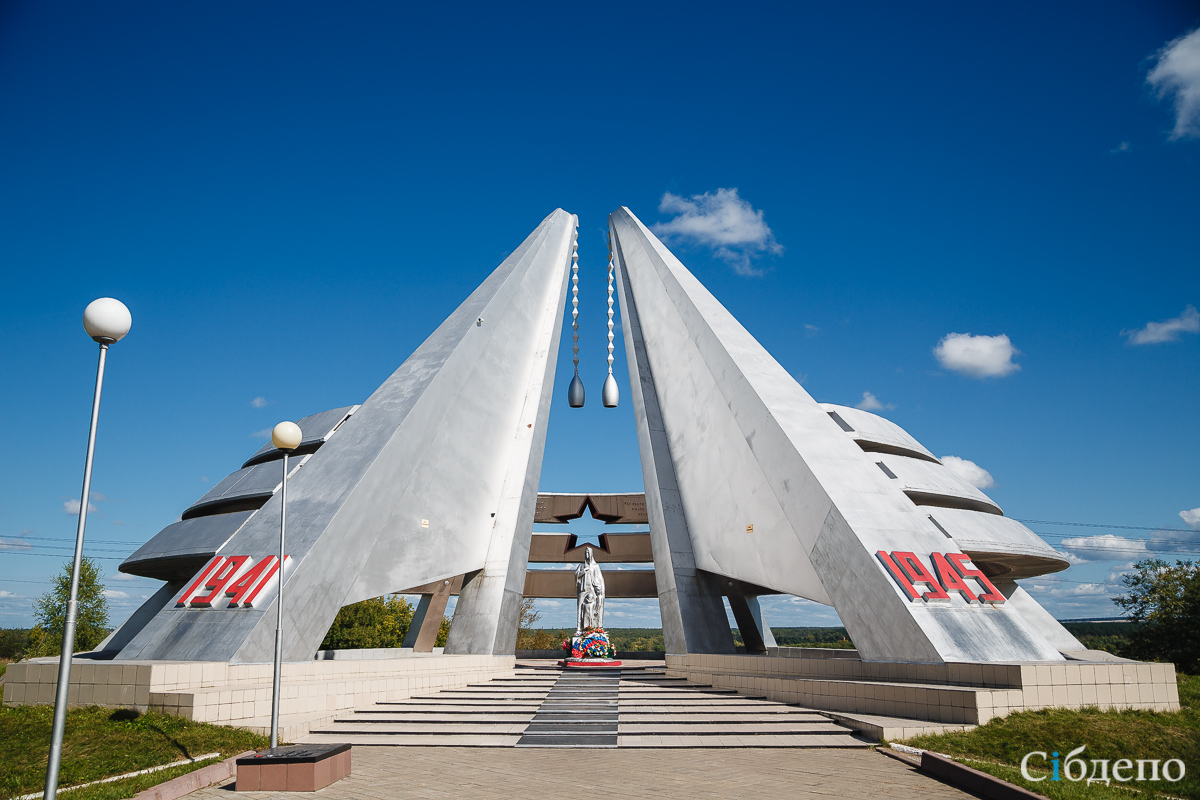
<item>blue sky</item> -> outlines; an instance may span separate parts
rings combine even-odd
[[[1200,40],[1200,11],[1184,2],[953,4],[649,4],[632,13],[610,5],[413,7],[399,4],[10,2],[0,5],[0,256],[9,318],[0,400],[5,427],[0,486],[0,626],[28,625],[30,604],[68,554],[78,496],[96,350],[78,323],[85,304],[99,295],[120,297],[133,311],[133,332],[112,351],[101,421],[87,551],[103,560],[118,620],[154,589],[152,581],[116,579],[115,566],[257,448],[274,422],[363,400],[555,206],[580,215],[582,374],[595,402],[604,376],[605,215],[621,204],[663,229],[680,258],[818,400],[857,405],[866,395],[934,452],[972,461],[995,482],[987,491],[1015,518],[1136,528],[1031,525],[1053,544],[1093,536],[1070,552],[1089,561],[1029,588],[1060,617],[1111,616],[1116,574],[1145,548],[1200,553],[1199,518],[1179,515],[1200,506],[1200,337],[1193,308],[1199,304]],[[631,409],[565,408],[569,350],[564,347],[541,487],[551,491],[636,491],[642,486]],[[818,624],[834,619],[809,605],[775,600],[773,623]],[[657,624],[652,603],[612,604],[630,624]],[[620,339],[616,373],[626,381]]]

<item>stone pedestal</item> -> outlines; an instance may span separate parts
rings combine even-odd
[[[237,791],[285,791],[308,792],[317,791],[351,774],[351,744],[333,744],[329,745],[304,745],[284,747],[263,751],[238,759],[236,785]]]

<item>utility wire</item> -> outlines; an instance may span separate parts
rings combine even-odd
[[[1131,530],[1162,531],[1193,533],[1197,533],[1195,529],[1180,528],[1148,527],[1092,523],[1076,522],[1064,522],[1041,520],[1030,520],[1011,518],[1017,521],[1026,524],[1047,524],[1061,526],[1068,526]]]
[[[74,537],[45,537],[34,535],[14,535],[6,541],[22,541],[26,540],[47,541],[66,542],[75,543]],[[95,541],[102,544],[123,544],[139,546],[145,542],[117,540],[97,539]]]

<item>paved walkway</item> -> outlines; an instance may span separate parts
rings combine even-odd
[[[742,800],[779,800],[783,798],[886,798],[890,800],[970,800],[971,796],[921,774],[902,763],[871,750],[827,748],[801,749],[588,749],[414,747],[355,746],[352,776],[308,796],[338,800],[403,800],[409,798],[469,798],[473,800],[526,800],[594,795],[600,797],[652,797],[656,800],[723,798]],[[233,781],[188,795],[189,800],[295,800],[296,794],[268,792],[233,792]],[[581,781],[594,780],[591,787]]]

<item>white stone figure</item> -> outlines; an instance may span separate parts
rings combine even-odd
[[[575,572],[577,589],[577,637],[587,628],[602,628],[605,591],[604,579],[600,568],[593,555],[592,550],[589,546],[585,551],[585,561],[578,566]]]

